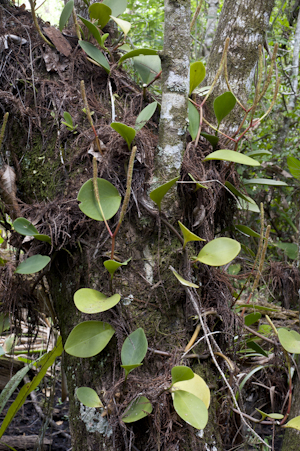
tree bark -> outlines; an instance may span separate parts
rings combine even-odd
[[[213,41],[215,33],[217,26],[218,18],[217,14],[219,6],[219,1],[217,0],[210,0],[209,2],[207,16],[207,23],[205,37],[204,41],[205,51],[205,55],[209,55]]]

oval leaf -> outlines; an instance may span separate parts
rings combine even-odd
[[[220,123],[231,111],[232,111],[236,103],[236,99],[234,95],[229,91],[228,91],[217,97],[214,101],[213,107],[218,123],[218,127]]]
[[[91,22],[83,17],[79,15],[78,16],[83,23],[88,29],[89,31],[94,37],[97,41],[100,46],[102,46],[102,41],[100,33],[98,28]]]
[[[178,221],[180,228],[184,238],[184,242],[183,247],[184,249],[185,247],[188,242],[195,241],[206,241],[206,240],[199,237],[195,234],[192,232],[179,221]]]
[[[152,201],[156,203],[160,211],[161,209],[161,202],[163,198],[173,185],[179,180],[179,176],[162,185],[152,191],[151,191],[150,195],[149,195]]]
[[[208,408],[210,404],[210,392],[209,388],[205,382],[203,378],[196,374],[195,373],[192,379],[180,381],[173,385],[172,390],[175,391],[178,389],[181,390],[186,391],[192,394],[202,400],[207,409],[209,409]]]
[[[92,314],[106,311],[114,307],[119,302],[121,298],[119,294],[115,294],[112,296],[107,298],[104,294],[96,290],[87,288],[82,288],[75,292],[74,297],[74,302],[77,308],[83,313]]]
[[[104,0],[103,3],[104,4],[106,5],[110,8],[112,12],[111,14],[116,17],[123,13],[126,10],[127,6],[127,0]]]
[[[47,265],[50,261],[51,260],[49,256],[43,256],[39,254],[33,256],[28,258],[23,262],[19,265],[15,271],[15,273],[22,274],[32,274],[40,271],[47,266]]]
[[[79,401],[86,406],[92,408],[103,407],[103,405],[100,399],[95,390],[92,389],[88,387],[81,387],[77,389],[76,394]]]
[[[110,71],[110,67],[108,62],[106,58],[100,50],[92,44],[88,42],[81,40],[79,40],[79,44],[83,50],[87,53],[87,55],[95,61],[109,73]]]
[[[67,353],[76,357],[80,357],[85,358],[94,356],[101,352],[107,345],[114,334],[114,330],[110,324],[99,321],[87,321],[79,324],[72,330],[68,337],[64,348]]]
[[[136,49],[127,53],[121,57],[118,63],[119,66],[123,61],[124,61],[129,58],[132,58],[141,55],[157,55],[157,50],[149,49]]]
[[[247,179],[249,180],[243,179],[243,184],[246,185],[250,184],[253,185],[258,185],[277,186],[288,186],[287,183],[280,181],[275,180],[273,179],[255,178],[253,179]]]
[[[106,269],[107,269],[111,276],[111,280],[112,279],[115,272],[120,266],[124,266],[128,264],[128,263],[131,259],[130,257],[129,259],[122,263],[114,260],[108,260],[104,262],[104,265]]]
[[[157,106],[157,102],[155,101],[145,107],[138,116],[136,120],[135,127],[136,132],[140,131],[142,127],[146,124],[153,115],[155,111]]]
[[[139,328],[131,333],[125,340],[122,347],[121,354],[122,365],[133,365],[141,363],[145,356],[147,352],[148,344],[143,328]]]
[[[194,90],[204,79],[206,74],[206,70],[204,64],[200,61],[199,61],[192,63],[190,66],[190,95]]]
[[[199,288],[199,286],[189,281],[188,281],[182,277],[182,276],[177,273],[175,269],[171,266],[170,267],[170,268],[173,273],[178,280],[183,286],[187,286],[195,288]]]
[[[194,373],[193,372],[189,367],[183,366],[174,366],[171,371],[172,379],[172,383],[175,384],[177,382],[188,380],[192,379],[194,377]]]
[[[285,428],[293,428],[299,431],[300,431],[300,416],[297,416],[289,421],[284,425],[282,426]]]
[[[26,219],[22,217],[18,217],[13,223],[13,226],[14,228],[19,234],[27,236],[32,236],[36,234],[39,234],[38,230]]]
[[[100,201],[105,218],[107,220],[113,217],[119,209],[121,201],[121,197],[118,192],[118,191],[111,183],[104,179],[99,179],[98,177],[97,181]],[[77,200],[80,202],[79,207],[81,211],[91,218],[100,221],[104,221],[101,213],[94,192],[93,181],[94,180],[90,179],[82,186],[78,194]]]
[[[74,5],[74,0],[71,0],[67,2],[62,11],[59,22],[59,30],[62,31],[71,15]]]
[[[131,27],[131,24],[129,22],[122,19],[120,19],[111,15],[111,19],[113,19],[122,30],[124,34],[124,37],[125,39]]]
[[[132,402],[130,404],[122,416],[122,421],[125,423],[129,423],[137,421],[145,417],[152,412],[152,406],[150,402],[146,397],[142,396],[140,396]]]
[[[206,157],[203,161],[214,160],[221,160],[225,161],[238,163],[247,165],[252,166],[259,166],[260,164],[259,162],[251,158],[246,155],[227,149],[223,149],[213,152]]]
[[[249,327],[250,326],[260,320],[262,315],[258,312],[253,312],[255,313],[251,313],[247,315],[246,314],[244,321],[245,321],[245,325]]]
[[[122,123],[117,122],[113,122],[111,125],[112,128],[122,136],[125,140],[127,144],[129,149],[130,149],[130,146],[134,138],[135,138],[136,132],[133,128],[126,125]]]
[[[89,6],[89,14],[91,19],[96,19],[100,27],[103,28],[108,22],[112,13],[112,11],[110,7],[103,3],[97,3],[94,3]]]
[[[181,390],[176,390],[173,394],[173,401],[174,407],[178,415],[186,422],[194,427],[198,429],[204,429],[208,421],[208,413],[207,409],[202,400],[197,397],[191,393]]]
[[[144,84],[147,84],[154,80],[155,78],[161,70],[161,61],[158,55],[144,55],[142,54],[133,58],[134,63],[134,67],[140,76]]]
[[[293,330],[289,331],[283,328],[278,329],[278,334],[279,340],[284,349],[289,352],[292,353],[300,354],[300,334]]]
[[[196,107],[190,102],[188,102],[188,117],[189,123],[188,130],[191,136],[193,141],[196,139],[198,133],[200,122],[200,115]]]
[[[223,238],[218,238],[211,241],[203,247],[198,255],[196,260],[202,263],[212,266],[222,266],[228,263],[234,259],[239,253],[241,249],[240,243],[230,238],[222,237]]]
[[[289,170],[292,176],[298,180],[300,180],[300,161],[297,159],[291,156],[288,156],[287,158],[287,162]]]

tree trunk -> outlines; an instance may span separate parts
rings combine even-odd
[[[218,18],[217,14],[219,6],[219,1],[217,0],[210,0],[208,3],[207,19],[207,23],[205,37],[204,41],[205,51],[205,55],[208,56],[210,52],[214,37],[217,26]]]

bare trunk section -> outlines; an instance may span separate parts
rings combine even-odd
[[[300,40],[300,9],[299,9],[296,28],[294,38],[294,48],[293,52],[292,71],[292,86],[293,92],[292,94],[288,105],[289,109],[294,109],[296,104],[298,88],[298,84],[299,64]]]
[[[179,1],[165,0],[165,9],[164,46],[162,57],[162,100],[160,124],[158,152],[156,162],[156,178],[159,182],[163,182],[178,175],[181,164],[186,141],[186,131],[188,123],[188,116],[189,72],[190,38],[190,0],[185,0]]]
[[[219,5],[219,1],[217,0],[210,0],[209,2],[207,20],[207,25],[206,29],[204,47],[205,45],[205,55],[208,55],[210,51],[213,41],[217,25],[218,16],[217,15]]]
[[[228,36],[230,40],[228,55],[228,66],[229,82],[234,93],[242,103],[247,104],[247,100],[251,90],[251,86],[258,58],[258,46],[264,44],[266,31],[268,27],[270,15],[274,4],[274,0],[225,0],[220,17],[216,34],[211,50],[207,66],[208,79],[205,84],[210,85],[219,67],[225,41]],[[213,98],[228,90],[226,83],[224,78],[220,78],[216,87],[213,93]],[[231,125],[227,132],[229,133],[235,130],[234,122],[239,124],[240,120],[240,112],[236,109],[237,113],[229,118]]]

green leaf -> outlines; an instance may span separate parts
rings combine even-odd
[[[176,366],[171,369],[172,380],[172,384],[174,384],[178,382],[192,379],[194,377],[194,373],[193,372],[189,367],[183,366]]]
[[[186,391],[192,394],[202,400],[208,410],[210,403],[210,392],[209,388],[205,382],[203,378],[201,378],[198,374],[194,374],[194,376],[192,379],[184,380],[178,382],[173,385],[172,389],[173,393],[176,390],[181,390]]]
[[[243,164],[251,166],[260,166],[259,162],[249,157],[248,156],[232,150],[226,149],[223,149],[212,152],[202,161],[215,160],[222,160],[237,163]]]
[[[13,226],[14,228],[19,234],[27,236],[32,236],[36,234],[39,234],[38,230],[26,219],[22,217],[18,217],[13,223]]]
[[[91,22],[83,17],[79,15],[78,16],[85,26],[87,27],[89,31],[94,37],[97,41],[100,46],[102,46],[102,42],[101,35],[98,28]]]
[[[133,58],[134,66],[136,70],[140,76],[144,84],[147,84],[154,80],[155,78],[161,70],[161,61],[158,55],[144,55],[142,54]]]
[[[131,24],[129,22],[122,19],[120,19],[111,15],[111,19],[113,19],[122,30],[124,34],[124,38],[126,38],[127,35],[130,30],[131,26]]]
[[[171,265],[170,268],[173,273],[178,280],[183,286],[187,286],[195,288],[199,288],[199,286],[185,279],[179,274],[176,271]]]
[[[220,122],[232,111],[235,106],[236,102],[236,99],[234,95],[229,91],[228,91],[217,97],[214,101],[213,107],[218,123],[218,128],[220,123]]]
[[[150,402],[147,398],[143,396],[140,396],[132,402],[130,404],[123,414],[122,417],[122,421],[125,423],[131,423],[139,420],[145,417],[152,412],[152,406]]]
[[[89,14],[91,19],[96,19],[100,27],[101,28],[105,28],[104,27],[108,22],[112,13],[112,11],[110,7],[103,3],[97,3],[94,3],[89,6]]]
[[[189,101],[188,104],[188,117],[189,123],[188,130],[191,136],[193,141],[196,139],[198,133],[200,122],[200,115],[196,107]]]
[[[62,31],[71,15],[74,5],[74,0],[69,0],[65,5],[62,11],[59,21],[59,30]]]
[[[22,387],[17,396],[14,402],[10,406],[6,415],[2,423],[0,431],[0,438],[1,438],[17,412],[22,406],[25,402],[27,397],[32,391],[36,389],[45,375],[48,370],[54,363],[56,358],[61,355],[63,350],[62,341],[61,337],[59,337],[56,345],[51,351],[47,353],[46,359],[43,360],[43,364],[38,374],[33,378],[32,382],[26,384]]]
[[[300,416],[297,416],[289,421],[284,425],[281,427],[288,428],[293,428],[299,431],[300,431]]]
[[[196,183],[196,189],[193,191],[197,191],[200,188],[208,189],[208,187],[197,182],[194,178],[189,172],[188,174],[192,180]]]
[[[112,12],[111,14],[116,17],[120,15],[126,10],[127,6],[127,0],[104,0],[103,3],[104,4],[108,6],[111,10]]]
[[[279,413],[272,413],[270,414],[271,413],[267,414],[267,417],[272,419],[279,420],[283,419],[284,417],[285,416]]]
[[[107,269],[111,276],[111,279],[113,279],[114,274],[117,269],[121,266],[126,266],[131,259],[130,257],[129,259],[122,263],[114,260],[108,260],[104,262],[104,265],[106,269]]]
[[[289,170],[292,176],[298,180],[300,180],[300,161],[297,159],[291,156],[288,156],[287,158],[287,162]]]
[[[196,61],[190,65],[190,90],[189,94],[191,94],[198,85],[204,80],[206,74],[206,70],[204,64],[200,61]]]
[[[64,112],[63,115],[64,118],[69,127],[73,128],[73,121],[71,116],[70,113],[66,112]]]
[[[244,321],[245,321],[245,325],[248,326],[248,327],[257,322],[261,319],[261,313],[257,312],[253,312],[255,313],[251,313],[247,315],[246,314]]]
[[[206,240],[201,238],[192,232],[179,221],[178,221],[181,231],[183,235],[184,239],[183,249],[184,249],[187,243],[193,241],[206,241]]]
[[[103,405],[99,397],[96,392],[96,391],[91,388],[87,387],[81,387],[77,389],[76,394],[77,397],[80,402],[84,405],[88,407],[94,408],[103,407]]]
[[[251,198],[244,194],[240,191],[228,181],[227,182],[226,180],[225,185],[234,195],[239,197],[246,201],[247,202],[253,203],[255,206],[255,203]]]
[[[271,153],[270,151],[261,149],[262,150],[256,150],[248,152],[247,153],[248,156],[254,157],[265,156],[272,155],[272,151]]]
[[[239,394],[246,383],[253,375],[254,374],[259,371],[265,368],[264,367],[263,365],[262,365],[260,365],[254,368],[246,375],[242,381],[239,386],[239,390],[236,394],[236,399],[238,399],[239,395]]]
[[[147,352],[148,344],[146,336],[142,328],[138,328],[138,329],[131,333],[125,340],[122,347],[121,354],[121,360],[123,365],[133,365],[141,363],[145,356]]]
[[[213,135],[203,132],[201,132],[201,136],[202,136],[210,142],[210,143],[213,147],[214,148],[216,147],[219,141],[219,138],[217,136]]]
[[[74,295],[74,302],[77,308],[83,313],[92,314],[106,311],[112,308],[117,305],[121,298],[119,294],[115,294],[111,297],[107,297],[102,293],[96,290],[87,288],[83,288],[76,291]]]
[[[101,352],[107,345],[114,334],[114,330],[110,324],[100,321],[86,321],[75,326],[69,335],[65,344],[65,350],[67,353],[76,357],[80,357],[85,358],[94,356]]]
[[[121,201],[121,197],[118,192],[118,191],[111,183],[104,179],[99,179],[98,177],[97,182],[101,206],[106,220],[112,218],[117,212],[120,206]],[[103,218],[99,208],[98,203],[95,196],[93,184],[93,180],[91,178],[82,186],[78,194],[79,207],[81,211],[91,218],[99,221],[103,221]]]
[[[241,225],[235,225],[234,227],[239,231],[245,235],[248,236],[252,236],[258,238],[260,238],[260,235],[256,232],[247,226]]]
[[[300,354],[300,334],[293,330],[289,331],[283,328],[279,328],[278,333],[279,340],[284,349],[289,352],[292,353]]]
[[[295,243],[286,243],[279,241],[275,243],[273,242],[272,244],[279,248],[283,250],[287,256],[293,260],[296,260],[298,256],[298,245]]]
[[[33,256],[28,258],[23,262],[19,265],[15,271],[15,273],[22,274],[32,274],[38,272],[47,266],[47,265],[50,261],[51,260],[49,256],[43,256],[39,254]]]
[[[126,365],[120,365],[125,371],[125,381],[127,378],[129,373],[136,368],[142,366],[142,363],[136,363],[138,364]]]
[[[121,57],[118,63],[118,65],[120,65],[127,59],[139,56],[140,55],[157,55],[157,50],[149,49],[136,49],[127,53]]]
[[[255,341],[248,341],[247,344],[248,348],[249,347],[256,352],[266,357],[268,357],[268,353],[263,350]]]
[[[112,124],[111,122],[111,127],[124,138],[128,146],[128,147],[130,151],[130,146],[136,134],[136,130],[122,123],[117,122],[113,122]]]
[[[212,266],[223,266],[231,261],[239,254],[241,247],[240,243],[230,238],[223,237],[221,238],[217,238],[211,241],[202,248],[196,259],[196,261]]]
[[[246,185],[259,185],[278,186],[288,186],[287,183],[280,181],[278,181],[273,179],[255,178],[253,179],[247,179],[249,180],[243,179],[243,184]]]
[[[181,390],[177,390],[172,394],[174,407],[178,415],[186,422],[192,426],[198,429],[204,429],[208,421],[208,411],[203,401],[191,393]]]
[[[252,199],[251,200],[252,202],[247,202],[243,200],[240,200],[238,206],[239,210],[240,209],[251,211],[256,213],[260,213],[260,210],[256,203],[255,205],[254,205]]]
[[[149,120],[153,115],[157,107],[157,102],[155,101],[145,107],[138,116],[136,120],[135,127],[136,132],[140,131],[142,128]]]
[[[86,52],[88,56],[98,63],[99,65],[105,69],[108,74],[110,71],[110,67],[108,62],[106,58],[100,50],[92,44],[88,42],[81,40],[78,41],[78,42],[82,49]]]
[[[152,201],[156,203],[160,211],[161,209],[161,202],[163,198],[166,194],[171,188],[179,179],[179,176],[169,181],[150,192],[150,195],[149,195]]]

